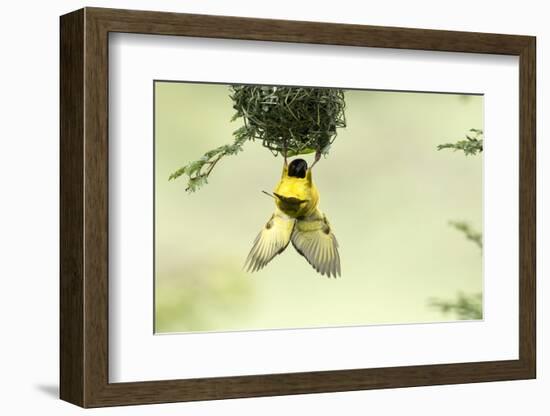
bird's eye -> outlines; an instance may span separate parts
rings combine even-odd
[[[292,177],[303,178],[305,178],[308,166],[306,161],[302,159],[294,159],[290,164],[288,170],[288,175]]]

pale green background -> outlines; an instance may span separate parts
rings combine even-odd
[[[216,166],[207,185],[194,194],[185,193],[185,178],[168,182],[168,174],[213,148],[232,141],[232,133],[242,121],[229,122],[233,112],[228,86],[220,85],[156,82],[155,86],[156,196],[156,320],[156,332],[216,331],[444,321],[456,319],[428,305],[431,298],[454,299],[459,292],[478,293],[482,291],[482,257],[479,249],[448,224],[448,220],[466,220],[478,231],[482,226],[482,155],[470,156],[448,150],[436,151],[437,144],[462,139],[469,128],[483,128],[483,97],[462,95],[367,91],[346,91],[346,112],[348,127],[340,131],[329,156],[315,167],[314,177],[321,194],[321,208],[330,220],[340,245],[342,278],[330,279],[318,275],[291,245],[262,271],[252,274],[243,271],[242,266],[255,237],[273,211],[273,200],[262,194],[261,190],[271,191],[279,179],[282,162],[258,143],[248,142],[243,153],[224,159]]]

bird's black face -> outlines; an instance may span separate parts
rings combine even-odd
[[[289,165],[288,172],[288,176],[293,177],[301,178],[305,178],[308,167],[306,161],[302,159],[294,159]]]

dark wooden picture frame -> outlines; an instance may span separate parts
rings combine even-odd
[[[60,395],[62,399],[83,407],[91,407],[342,391],[536,378],[535,276],[536,253],[535,86],[536,41],[534,37],[524,36],[412,29],[169,13],[92,8],[86,8],[62,16],[60,20],[60,86],[61,137],[60,198]],[[108,377],[108,118],[108,36],[112,32],[288,42],[509,55],[519,56],[520,75],[519,84],[519,154],[520,158],[519,191],[519,359],[514,360],[347,370],[123,383],[110,383]]]

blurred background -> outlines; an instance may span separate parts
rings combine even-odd
[[[254,239],[273,211],[274,201],[260,191],[272,191],[280,177],[283,161],[255,142],[246,143],[244,152],[222,159],[211,174],[208,184],[195,193],[186,193],[186,178],[168,181],[171,173],[215,147],[232,142],[232,132],[241,126],[241,121],[229,122],[234,112],[227,85],[155,82],[155,332],[219,331],[433,322],[481,318],[482,258],[481,249],[448,221],[464,221],[474,230],[482,230],[482,154],[467,157],[461,151],[437,150],[439,144],[462,140],[470,128],[483,129],[483,97],[470,95],[346,90],[347,127],[340,130],[328,156],[315,167],[314,178],[321,195],[320,208],[329,218],[340,246],[342,277],[333,280],[319,275],[291,245],[264,269],[253,274],[243,271],[242,267]]]

